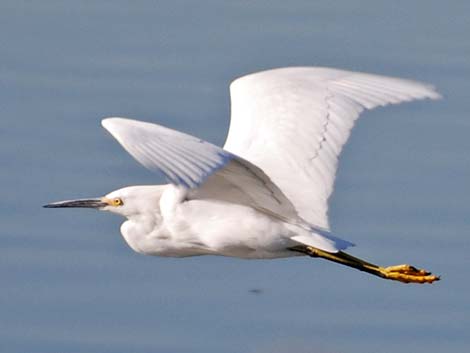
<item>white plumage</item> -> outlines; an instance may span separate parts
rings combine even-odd
[[[171,184],[151,186],[133,186],[115,191],[100,199],[66,201],[51,204],[47,207],[93,207],[118,213],[128,218],[121,230],[127,242],[134,250],[146,254],[168,256],[184,256],[214,254],[247,258],[269,258],[300,255],[290,249],[302,243],[333,254],[353,244],[331,235],[327,215],[329,197],[332,193],[339,155],[357,118],[363,110],[385,105],[426,98],[435,99],[440,95],[430,86],[407,80],[327,68],[295,67],[276,69],[253,74],[235,80],[231,86],[232,116],[227,140],[223,148],[186,134],[154,124],[121,118],[103,119],[103,125],[136,160],[149,169],[162,172]]]
[[[293,203],[299,215],[305,220],[322,228],[329,228],[327,214],[329,197],[332,193],[339,155],[357,118],[364,109],[372,109],[379,106],[426,98],[436,99],[440,97],[431,86],[411,81],[362,73],[327,68],[295,67],[265,71],[236,79],[231,86],[232,112],[229,134],[224,148],[250,161],[265,171],[273,181]]]

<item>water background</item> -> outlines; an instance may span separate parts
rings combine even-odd
[[[470,348],[469,252],[470,220],[470,82],[470,2],[466,1],[262,1],[44,1],[0,0],[0,352],[167,352],[209,353],[262,352],[360,353],[365,352],[462,353]],[[119,234],[120,217],[87,210],[45,210],[40,205],[55,200],[102,195],[126,185],[160,183],[164,181],[136,164],[100,126],[101,117],[117,115],[158,122],[223,145],[229,121],[228,84],[233,78],[263,69],[296,65],[321,65],[407,77],[435,84],[446,99],[436,102],[417,102],[368,112],[358,124],[342,156],[330,212],[333,231],[358,244],[352,253],[383,264],[412,263],[441,273],[443,280],[435,285],[408,285],[382,280],[325,261],[300,258],[268,261],[251,261],[217,257],[174,259],[141,256],[130,251]]]

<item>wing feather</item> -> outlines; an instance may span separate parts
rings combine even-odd
[[[123,118],[106,118],[101,123],[135,159],[150,170],[162,172],[171,183],[187,188],[187,199],[212,199],[250,206],[272,216],[286,221],[297,222],[299,218],[293,205],[263,171],[249,162],[212,144],[189,135],[154,124]]]
[[[183,186],[189,189],[197,187],[205,181],[207,177],[222,168],[234,158],[232,154],[216,146],[186,134],[154,124],[121,118],[108,118],[103,120],[102,124],[121,144],[132,156],[148,169],[161,171],[172,183]]]
[[[262,169],[281,190],[293,204],[300,217],[318,227],[329,229],[327,214],[329,197],[332,193],[339,155],[350,134],[356,120],[364,109],[372,109],[376,107],[424,98],[437,99],[439,95],[432,86],[412,81],[382,76],[327,68],[303,67],[295,67],[270,70],[245,76],[234,81],[231,85],[232,114],[228,136],[224,149],[240,156]]]

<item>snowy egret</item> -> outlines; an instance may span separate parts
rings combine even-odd
[[[409,283],[432,283],[440,278],[428,272],[409,265],[381,267],[352,256],[342,251],[354,244],[331,233],[327,216],[328,200],[333,190],[338,157],[349,136],[355,121],[363,110],[418,99],[436,99],[440,97],[433,87],[412,81],[363,73],[317,67],[293,67],[269,70],[241,77],[231,84],[231,121],[227,139],[223,148],[186,134],[154,124],[117,117],[103,119],[102,124],[135,159],[151,170],[162,172],[170,183],[166,185],[130,186],[112,192],[102,198],[71,200],[52,203],[44,206],[49,208],[70,207],[87,207],[116,213],[128,218],[121,226],[121,232],[131,249],[143,254],[178,257],[210,254],[247,258],[276,258],[303,255],[322,258],[355,268],[383,278]]]

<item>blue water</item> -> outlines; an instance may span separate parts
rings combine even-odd
[[[0,352],[215,352],[272,352],[357,353],[367,352],[462,353],[470,348],[469,220],[470,140],[470,40],[469,1],[440,2],[310,1],[84,1],[78,2],[1,0],[0,5],[0,210],[1,218],[0,277]],[[358,244],[352,253],[383,264],[410,262],[442,274],[442,281],[434,285],[406,285],[385,281],[325,261],[299,258],[267,261],[252,261],[215,257],[172,259],[145,257],[131,252],[119,234],[120,217],[84,210],[47,210],[39,207],[46,202],[76,197],[99,196],[125,185],[163,182],[132,160],[100,126],[101,117],[116,115],[161,123],[223,145],[229,120],[228,83],[237,76],[263,69],[291,65],[324,65],[412,78],[435,84],[446,99],[436,102],[419,102],[368,112],[359,123],[342,156],[330,212],[333,231]]]

